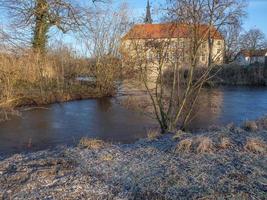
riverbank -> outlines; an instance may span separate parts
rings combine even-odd
[[[0,161],[0,196],[4,199],[98,199],[201,199],[264,199],[267,194],[267,151],[266,147],[267,141],[267,118],[255,122],[247,122],[242,128],[231,125],[221,128],[214,128],[197,133],[180,133],[175,136],[171,134],[160,136],[156,134],[149,134],[150,138],[141,140],[133,144],[124,145],[112,144],[96,141],[83,142],[78,148],[61,148],[51,151],[44,151],[27,154],[17,154]]]
[[[37,106],[46,105],[54,103],[93,98],[97,98],[107,96],[112,96],[115,92],[115,82],[118,78],[116,72],[115,66],[119,66],[115,64],[114,58],[110,57],[103,59],[100,66],[96,66],[96,63],[92,61],[78,56],[68,49],[64,49],[64,51],[48,52],[44,55],[40,55],[32,51],[24,51],[19,54],[0,54],[0,61],[0,121],[4,121],[9,118],[10,115],[18,115],[16,108],[27,106]]]
[[[253,86],[260,87],[267,86],[267,67],[262,64],[257,63],[246,66],[239,65],[235,63],[231,64],[220,66],[214,68],[212,74],[214,74],[215,75],[213,79],[209,82],[209,84],[214,85],[218,85],[239,86]]]
[[[263,87],[267,86],[267,67],[262,64],[255,63],[250,65],[245,65],[245,66],[232,63],[230,64],[226,64],[213,67],[210,73],[210,79],[204,84],[204,88],[223,86],[246,86]],[[165,83],[171,87],[173,80],[173,76],[172,71],[166,70],[164,73]],[[204,72],[206,72],[206,68],[197,68],[194,72],[194,76],[193,78],[195,82],[200,79]],[[179,73],[180,73],[179,81],[186,83],[188,71],[186,69],[182,69]]]
[[[47,92],[44,96],[36,95],[31,94],[27,95],[18,96],[2,103],[2,107],[0,104],[0,122],[8,120],[11,116],[17,116],[21,115],[20,111],[25,109],[25,108],[29,109],[33,107],[39,107],[48,105],[56,103],[60,103],[74,101],[78,100],[93,99],[109,96],[112,96],[112,94],[103,94],[98,90],[96,88],[84,86],[80,86],[75,89],[73,89],[66,91],[61,92],[57,91],[53,91]]]

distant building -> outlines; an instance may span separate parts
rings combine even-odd
[[[169,63],[176,62],[178,61],[182,65],[186,67],[191,63],[191,59],[190,55],[192,52],[192,42],[193,34],[197,34],[199,38],[200,44],[197,54],[197,59],[198,65],[205,66],[208,64],[209,51],[208,40],[208,32],[210,33],[210,37],[213,42],[211,55],[213,63],[218,64],[222,64],[224,55],[224,39],[220,32],[216,28],[203,24],[195,26],[188,24],[182,23],[178,24],[168,23],[163,24],[142,24],[136,25],[123,37],[122,42],[122,50],[130,56],[136,56],[136,50],[143,50],[143,53],[146,54],[147,60],[153,61],[153,60],[157,59],[159,55],[156,54],[160,51],[151,48],[157,46],[153,44],[161,43],[161,46],[165,46],[166,48],[165,56]],[[197,33],[193,32],[196,31]]]
[[[236,58],[236,62],[239,64],[243,65],[247,65],[255,63],[258,63],[267,65],[267,49],[263,49],[259,50],[241,50],[238,54]]]

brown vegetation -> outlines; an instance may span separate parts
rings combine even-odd
[[[249,66],[243,66],[233,63],[231,64],[225,65],[217,67],[217,71],[216,68],[213,73],[217,72],[216,73],[216,76],[210,81],[212,84],[229,85],[250,85],[261,86],[265,86],[267,85],[267,81],[266,76],[267,78],[267,72],[266,67],[262,64],[253,64]]]
[[[189,138],[186,139],[182,140],[181,140],[176,147],[176,152],[190,152],[192,149],[193,144],[193,140]]]
[[[230,138],[226,136],[222,136],[218,139],[213,139],[210,137],[205,136],[189,137],[188,136],[184,139],[181,139],[176,146],[175,151],[175,152],[179,153],[180,152],[188,153],[190,152],[198,154],[208,153],[212,153],[216,152],[220,150],[226,150],[234,147],[235,145]],[[178,134],[176,138],[174,139],[179,139],[185,135],[186,134]]]
[[[114,95],[117,81],[121,73],[121,62],[118,55],[119,40],[126,29],[128,24],[127,12],[127,8],[116,9],[111,6],[101,8],[96,6],[91,7],[92,2],[96,3],[97,1],[88,1],[83,8],[79,2],[76,3],[63,0],[57,1],[52,1],[40,0],[18,2],[13,0],[0,1],[0,7],[7,10],[7,15],[11,14],[6,26],[3,30],[4,36],[2,39],[2,29],[1,31],[0,74],[0,110],[23,106],[45,104],[72,100]],[[70,45],[65,45],[63,37],[61,41],[54,39],[48,47],[48,41],[53,39],[48,36],[52,27],[66,33],[70,31],[75,31],[74,35],[68,35],[75,40],[77,35],[81,39],[75,44],[78,48],[69,48]],[[25,30],[29,27],[32,32]],[[22,28],[23,34],[19,34]],[[103,3],[107,1],[100,1]]]
[[[99,149],[104,147],[105,145],[104,141],[96,139],[88,138],[84,137],[80,140],[79,145],[80,147],[90,149]]]
[[[172,138],[174,139],[172,140],[176,140],[182,138],[182,137],[190,134],[190,133],[185,132],[181,130],[180,130],[176,131],[176,132]]]
[[[111,154],[108,153],[103,155],[100,157],[101,160],[106,161],[112,161],[114,158],[115,157]]]
[[[230,139],[230,138],[225,137],[221,137],[219,147],[223,149],[226,149],[232,147],[233,145]]]
[[[257,121],[257,125],[261,131],[263,129],[267,130],[267,118],[265,117],[262,118],[258,120]]]
[[[266,154],[267,152],[267,146],[265,142],[260,139],[256,138],[248,138],[246,143],[244,147],[245,150],[250,151],[254,153]]]
[[[243,124],[245,125],[243,126],[245,130],[254,132],[258,130],[258,127],[255,121],[247,121]]]
[[[196,152],[199,153],[212,153],[214,149],[214,145],[211,139],[207,137],[198,137],[196,140],[197,145]]]
[[[177,145],[175,150],[177,151],[175,152],[194,152],[199,154],[208,153],[213,153],[214,149],[215,151],[215,146],[213,142],[209,137],[201,136],[200,137],[192,138],[187,138],[180,141]]]
[[[149,129],[147,133],[147,136],[149,140],[153,140],[158,139],[161,135],[160,130],[154,129]]]
[[[210,79],[203,85],[206,86],[231,85],[234,86],[267,86],[267,69],[264,65],[258,64],[253,64],[249,66],[242,66],[234,63],[220,66],[215,66],[210,73]],[[167,81],[164,83],[170,86],[173,80],[173,76],[170,70],[166,70],[164,73],[165,80]],[[193,82],[196,82],[201,76],[206,69],[201,68],[197,68],[194,73]],[[181,69],[179,73],[181,74],[179,78],[181,82],[186,83],[186,78],[188,73],[188,69]]]
[[[66,48],[52,51],[46,55],[40,55],[30,51],[22,53],[18,55],[12,54],[0,54],[0,108],[2,113],[15,113],[10,111],[14,108],[22,106],[42,105],[51,103],[90,98],[113,95],[115,91],[115,82],[117,66],[118,61],[110,58],[105,58],[104,61],[97,65],[93,62],[84,58],[81,58],[76,55],[69,49]],[[76,79],[79,77],[88,77],[93,79],[90,81],[80,81]],[[8,115],[2,116],[1,119],[6,119]]]

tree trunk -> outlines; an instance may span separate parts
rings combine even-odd
[[[34,32],[33,40],[32,45],[33,43],[33,48],[36,52],[40,53],[44,53],[45,51],[48,37],[47,34],[49,30],[49,6],[47,0],[36,0],[35,13],[35,24],[33,32]]]

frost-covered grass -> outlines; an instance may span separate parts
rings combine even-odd
[[[258,129],[252,132],[233,125],[204,131],[200,133],[182,133],[178,138],[179,131],[174,138],[171,134],[144,139],[132,144],[104,144],[95,148],[81,147],[60,149],[52,151],[44,151],[28,154],[15,155],[0,161],[0,198],[7,199],[265,199],[267,195],[267,131],[263,125],[263,119],[256,122]]]

